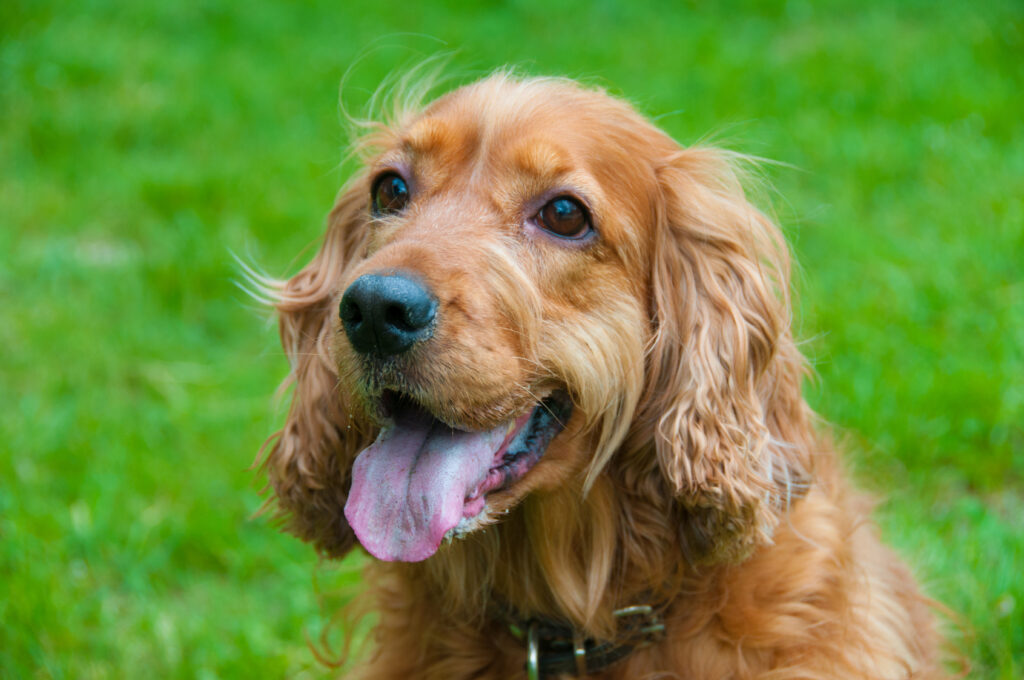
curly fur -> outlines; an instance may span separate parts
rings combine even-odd
[[[270,281],[295,388],[285,426],[270,443],[265,465],[286,528],[330,557],[341,557],[357,544],[343,514],[353,460],[374,438],[377,426],[367,407],[367,381],[336,319],[339,296],[357,275],[383,267],[414,269],[440,294],[446,327],[418,359],[417,375],[402,378],[440,418],[485,428],[535,402],[538,392],[553,385],[567,389],[577,407],[568,426],[529,475],[492,503],[488,528],[452,542],[421,564],[370,562],[364,596],[378,613],[371,652],[355,674],[361,678],[524,678],[525,650],[502,623],[501,611],[564,620],[597,639],[614,637],[613,609],[640,601],[662,602],[668,637],[603,672],[603,678],[944,678],[931,608],[905,567],[876,537],[866,500],[847,486],[835,449],[800,394],[805,365],[790,333],[789,255],[778,227],[746,199],[735,155],[708,147],[682,148],[621,101],[561,79],[519,79],[500,72],[373,128],[363,143],[367,168],[344,188],[329,218],[326,239],[313,261],[288,281]],[[589,193],[600,239],[588,249],[565,248],[521,233],[521,206],[554,184],[580,186]],[[369,215],[369,194],[373,173],[396,162],[411,166],[420,186],[409,213],[380,220]]]

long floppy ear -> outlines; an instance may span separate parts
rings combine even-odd
[[[791,338],[788,286],[788,252],[777,226],[749,203],[727,153],[707,148],[680,149],[658,170],[662,196],[652,275],[652,309],[655,331],[648,359],[648,376],[641,418],[650,424],[658,465],[682,508],[680,534],[688,554],[700,561],[738,560],[759,542],[769,540],[782,511],[806,484],[809,429],[800,389],[804,363]]]
[[[326,238],[313,260],[275,292],[281,340],[292,367],[285,384],[296,385],[284,427],[271,439],[272,445],[264,465],[277,500],[277,514],[291,533],[314,544],[319,551],[331,557],[342,557],[356,542],[343,513],[350,482],[350,467],[358,452],[370,442],[366,426],[351,417],[348,396],[339,392],[337,371],[329,352],[338,288],[351,261],[363,250],[366,231],[367,192],[363,178],[357,178],[338,200],[329,217]]]

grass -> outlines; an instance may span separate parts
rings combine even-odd
[[[337,83],[348,73],[345,101],[356,110],[388,72],[422,56],[458,48],[451,71],[462,81],[509,62],[529,72],[579,76],[629,98],[685,143],[713,132],[731,146],[796,166],[772,171],[778,213],[798,254],[798,326],[818,375],[807,397],[845,436],[853,465],[865,485],[886,498],[878,514],[885,535],[915,566],[932,593],[962,615],[962,645],[980,679],[1019,680],[1024,672],[1024,99],[1024,10],[1018,2],[728,2],[706,11],[683,3],[598,2],[420,3],[155,3],[85,0],[74,5],[8,0],[0,5],[0,408],[0,677],[318,677],[321,673],[303,638],[318,635],[331,611],[325,592],[358,587],[357,560],[319,568],[310,550],[251,516],[260,503],[250,462],[263,439],[282,419],[269,397],[286,368],[272,328],[233,286],[235,250],[282,274],[304,261],[346,168],[340,166],[346,141],[337,111]]]

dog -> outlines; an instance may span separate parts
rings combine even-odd
[[[284,428],[268,441],[264,465],[285,528],[333,559],[361,544],[370,555],[363,596],[376,612],[370,650],[352,677],[382,679],[634,678],[737,679],[946,677],[939,624],[908,569],[879,539],[869,518],[870,502],[847,482],[836,447],[800,393],[807,367],[790,330],[789,253],[778,226],[745,197],[741,156],[706,146],[684,148],[622,100],[568,80],[497,73],[371,127],[359,144],[366,162],[336,200],[322,245],[311,262],[289,280],[264,282],[276,306],[294,388]]]

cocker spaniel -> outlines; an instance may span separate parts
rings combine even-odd
[[[621,100],[563,79],[521,78],[500,72],[372,129],[362,141],[367,166],[339,194],[319,253],[288,281],[270,282],[295,388],[285,426],[268,444],[264,465],[288,530],[336,559],[360,543],[374,558],[365,571],[366,593],[376,612],[371,651],[355,673],[359,678],[495,679],[547,677],[733,679],[945,677],[933,609],[902,562],[880,542],[868,517],[870,503],[847,483],[835,448],[800,393],[806,365],[791,335],[787,249],[776,225],[746,199],[733,155],[708,147],[683,148]]]

